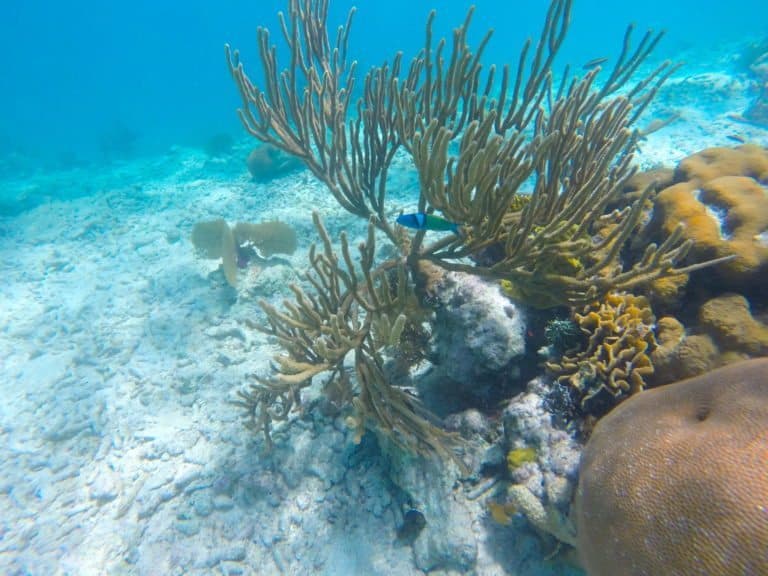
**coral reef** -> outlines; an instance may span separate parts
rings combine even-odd
[[[571,0],[553,0],[531,60],[525,47],[517,74],[502,66],[500,94],[492,95],[494,67],[482,82],[481,55],[492,34],[487,32],[475,53],[466,41],[472,10],[453,38],[449,56],[432,47],[433,11],[427,22],[425,48],[412,60],[408,73],[401,77],[402,55],[367,73],[356,119],[347,122],[356,65],[346,57],[353,10],[338,33],[332,50],[326,23],[328,0],[289,0],[289,15],[282,22],[291,54],[291,65],[281,73],[267,28],[259,28],[258,40],[265,87],[256,86],[247,76],[237,51],[227,48],[227,63],[243,99],[239,115],[247,131],[254,137],[300,159],[349,213],[368,219],[397,246],[400,240],[386,205],[386,175],[400,148],[412,156],[420,181],[418,210],[429,215],[438,212],[461,227],[462,232],[425,245],[424,231],[417,232],[409,246],[408,266],[413,271],[420,260],[429,260],[446,269],[506,280],[517,297],[540,308],[589,302],[611,290],[625,290],[680,271],[676,266],[691,247],[677,232],[646,248],[645,257],[625,267],[619,253],[637,224],[650,188],[622,211],[606,211],[633,173],[632,154],[640,134],[631,128],[676,67],[665,61],[621,96],[617,95],[647,58],[662,36],[649,32],[633,47],[629,28],[618,62],[598,88],[599,66],[555,88],[549,80],[550,68],[564,41],[570,18]],[[536,183],[528,201],[520,201],[519,187],[531,177]],[[607,218],[614,224],[611,234],[595,235],[593,227]],[[305,92],[280,77],[302,78]],[[318,77],[318,69],[328,75],[327,83]],[[475,265],[466,263],[465,257],[475,258]]]
[[[768,498],[768,476],[765,472],[768,450],[768,358],[730,365],[702,376],[646,391],[622,403],[598,423],[582,456],[579,485],[575,505],[579,553],[590,576],[614,575],[619,565],[625,575],[670,574],[717,574],[721,576],[768,573],[768,522],[765,515]]]
[[[196,252],[200,257],[210,259],[222,259],[222,268],[228,284],[235,288],[237,284],[237,269],[244,267],[252,257],[267,258],[275,254],[293,254],[297,245],[296,233],[290,225],[279,221],[252,223],[237,223],[232,229],[224,219],[215,220],[196,223],[192,232],[191,239]]]
[[[511,482],[506,491],[506,510],[515,509],[522,513],[540,533],[554,537],[556,541],[571,545],[575,545],[575,531],[569,516],[569,511],[576,480],[580,447],[570,434],[556,426],[553,415],[547,408],[548,384],[542,379],[535,379],[528,385],[527,390],[510,401],[503,413],[504,441],[508,448],[507,471]]]
[[[585,349],[571,355],[566,355],[556,362],[548,362],[547,367],[556,377],[558,382],[568,384],[576,390],[583,410],[587,412],[601,412],[626,396],[636,393],[645,387],[647,377],[653,374],[653,365],[650,358],[657,345],[653,331],[655,319],[646,297],[612,293],[606,296],[602,302],[595,302],[584,308],[582,313],[575,313],[574,317],[581,330],[588,338]]]
[[[768,261],[768,198],[763,187],[753,178],[741,176],[722,176],[705,182],[689,181],[678,183],[660,192],[656,200],[655,214],[660,220],[665,232],[669,233],[681,223],[685,225],[684,235],[694,241],[694,255],[713,257],[737,256],[733,260],[719,264],[718,269],[733,285],[765,276]]]
[[[391,263],[391,267],[374,268],[375,230],[373,223],[369,223],[367,240],[359,245],[360,265],[355,267],[345,233],[341,238],[341,258],[335,251],[319,215],[315,212],[312,219],[321,238],[322,248],[312,245],[309,254],[311,269],[305,276],[308,289],[292,283],[293,301],[285,301],[286,312],[279,311],[266,301],[259,302],[267,316],[268,326],[256,327],[279,341],[284,352],[273,357],[275,373],[267,378],[257,377],[247,390],[240,390],[237,403],[245,412],[246,426],[262,431],[269,447],[273,422],[286,420],[301,406],[301,391],[312,385],[314,376],[327,372],[326,390],[333,390],[345,409],[353,408],[347,419],[359,442],[368,427],[399,447],[418,454],[436,454],[456,461],[462,469],[463,464],[452,449],[457,442],[457,436],[446,432],[434,423],[435,419],[414,395],[391,383],[385,372],[383,349],[397,345],[406,323],[405,311],[414,298],[402,263]],[[348,357],[353,358],[357,387],[353,389],[344,364]]]
[[[435,295],[436,306],[430,358],[435,366],[426,380],[418,383],[420,391],[427,396],[436,397],[432,404],[443,403],[451,396],[460,396],[466,407],[468,401],[488,400],[493,394],[493,388],[501,388],[499,374],[506,374],[509,380],[519,373],[519,364],[526,351],[526,316],[524,310],[504,296],[496,283],[464,273],[450,272]]]
[[[711,336],[722,350],[756,356],[768,354],[768,327],[760,322],[753,318],[748,301],[743,296],[735,294],[726,294],[707,301],[699,310],[699,326]]]
[[[693,181],[697,184],[703,184],[722,176],[743,176],[755,179],[759,182],[768,181],[768,151],[763,147],[752,144],[747,144],[734,148],[715,147],[707,149],[687,157],[680,162],[675,172],[675,182]]]
[[[649,222],[633,240],[627,256],[639,260],[648,242],[658,242],[678,229],[693,245],[687,257],[688,263],[704,258],[715,259],[717,264],[706,277],[701,273],[698,278],[706,280],[689,287],[689,274],[670,274],[649,283],[647,293],[654,306],[667,313],[674,313],[686,294],[707,292],[711,297],[724,290],[736,291],[746,295],[759,294],[761,285],[768,281],[768,197],[765,186],[768,181],[768,150],[759,146],[746,144],[735,148],[710,148],[682,159],[671,178],[668,172],[651,171],[635,176],[641,184],[656,175],[658,192],[647,206],[647,218]],[[636,194],[636,187],[627,187],[626,194]]]
[[[658,347],[652,352],[651,357],[653,364],[656,369],[655,384],[663,384],[677,380],[698,375],[717,367],[719,352],[716,345],[708,335],[704,334],[687,335],[685,328],[681,322],[672,316],[665,316],[657,321],[657,339]]]
[[[353,265],[345,236],[339,258],[317,217],[324,248],[310,253],[312,272],[303,286],[291,286],[296,298],[281,309],[262,301],[269,325],[264,331],[276,338],[286,353],[275,357],[276,374],[240,394],[250,424],[268,434],[272,421],[286,419],[316,375],[340,376],[347,355],[354,358],[356,379],[348,386],[355,414],[349,418],[361,435],[366,424],[406,449],[452,455],[453,435],[446,434],[416,396],[392,383],[386,348],[397,344],[413,311],[405,302],[427,276],[422,296],[435,287],[424,264],[502,282],[506,291],[533,307],[583,306],[604,299],[618,310],[617,331],[611,333],[596,320],[585,319],[583,329],[596,332],[588,357],[596,356],[598,373],[578,384],[590,399],[602,388],[616,397],[643,387],[643,376],[653,371],[646,353],[654,343],[639,300],[620,305],[612,294],[711,265],[711,260],[679,266],[693,246],[680,225],[645,244],[641,257],[628,261],[621,254],[640,224],[655,188],[652,182],[620,208],[610,208],[634,174],[633,155],[641,135],[634,125],[677,66],[665,61],[635,81],[634,77],[662,37],[649,31],[635,44],[629,27],[615,65],[599,80],[600,66],[553,84],[551,71],[569,28],[572,0],[551,0],[539,41],[523,47],[516,71],[507,66],[483,68],[482,55],[491,36],[490,30],[473,50],[468,41],[472,8],[450,41],[433,42],[434,11],[427,20],[424,48],[404,67],[402,54],[366,73],[357,107],[353,100],[356,65],[347,52],[354,9],[332,39],[327,26],[328,0],[290,0],[280,23],[290,56],[288,67],[281,68],[267,27],[257,31],[262,83],[258,86],[247,75],[238,51],[226,47],[227,64],[241,96],[240,120],[249,135],[301,161],[346,211],[369,222],[368,240],[362,245],[360,271]],[[507,303],[494,312],[501,320],[477,322],[476,337],[464,334],[448,354],[455,377],[471,382],[478,374],[508,367],[518,353],[522,324],[501,316],[511,309]],[[387,202],[388,174],[400,152],[412,160],[420,183],[416,211],[456,223],[459,233],[427,236],[424,229],[405,239]],[[378,263],[373,239],[377,231],[397,248],[398,256]],[[463,324],[485,306],[479,301],[454,307]],[[585,355],[563,371],[570,375],[592,366]],[[518,192],[529,180],[534,188],[525,201]]]
[[[261,144],[253,149],[248,156],[246,160],[246,164],[249,172],[253,180],[258,182],[271,180],[288,174],[299,169],[303,166],[300,160],[286,153],[280,149],[270,144]]]
[[[657,371],[651,382],[656,385],[698,375],[718,367],[741,360],[768,355],[768,326],[753,317],[747,299],[737,294],[724,294],[707,300],[698,310],[698,320],[687,329],[675,318],[667,315],[657,322],[657,339],[659,346],[651,353],[651,359]]]

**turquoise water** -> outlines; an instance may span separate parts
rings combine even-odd
[[[99,161],[103,141],[127,131],[135,137],[133,148],[138,152],[163,153],[170,145],[201,145],[216,132],[242,133],[232,110],[238,103],[223,60],[224,42],[240,48],[251,63],[256,59],[255,27],[262,24],[277,30],[276,12],[284,7],[278,2],[232,2],[224,8],[214,3],[135,2],[119,6],[95,2],[26,2],[12,0],[3,6],[2,60],[0,64],[4,88],[0,94],[0,154],[22,150],[50,162]],[[576,3],[570,35],[562,59],[577,66],[594,58],[617,54],[626,24],[635,22],[640,32],[650,27],[670,31],[657,53],[658,57],[681,57],[693,68],[701,57],[730,42],[741,42],[765,33],[766,8],[763,2],[736,2],[727,6],[717,2],[652,2],[620,4],[590,0]],[[411,57],[422,45],[425,19],[430,9],[437,8],[436,32],[446,33],[462,21],[469,2],[396,2],[360,4],[351,39],[353,54],[364,65],[379,64],[398,50]],[[505,9],[495,2],[480,0],[477,4],[473,34],[475,40],[490,27],[498,30],[487,54],[489,62],[514,62],[525,39],[539,32],[546,5],[544,1],[510,3]],[[332,2],[330,21],[333,28],[342,22],[352,2]]]
[[[412,326],[383,351],[388,377],[407,399],[418,396],[435,416],[425,417],[462,437],[461,464],[414,456],[369,422],[360,423],[345,394],[359,394],[361,385],[350,352],[331,386],[321,374],[294,398],[302,404],[274,426],[271,453],[261,430],[248,430],[237,404],[246,385],[273,373],[281,339],[262,330],[270,324],[260,303],[280,307],[306,279],[311,243],[319,241],[311,211],[319,212],[337,251],[344,232],[356,263],[359,244],[367,240],[366,221],[344,210],[319,180],[296,159],[256,148],[235,114],[241,100],[226,65],[224,44],[237,48],[254,83],[261,82],[255,28],[266,25],[280,42],[277,15],[288,2],[55,2],[8,0],[0,11],[0,284],[0,575],[310,574],[339,575],[581,575],[571,503],[579,478],[579,460],[590,424],[565,387],[555,383],[542,363],[580,343],[567,305],[543,312],[509,297],[496,279],[450,275],[423,299]],[[568,38],[552,70],[557,78],[565,66],[582,75],[596,57],[615,63],[627,24],[635,23],[635,42],[648,28],[667,33],[639,72],[640,77],[667,58],[681,63],[637,125],[642,130],[656,120],[675,120],[638,141],[633,162],[640,171],[675,166],[686,157],[709,147],[768,146],[768,118],[752,113],[768,96],[755,62],[768,50],[768,5],[764,2],[617,2],[575,0]],[[699,373],[717,367],[720,352],[728,361],[768,355],[768,295],[766,291],[767,178],[750,168],[738,173],[752,182],[753,203],[731,220],[723,205],[701,205],[721,238],[732,239],[742,221],[757,222],[745,242],[763,262],[735,280],[699,271],[681,296],[666,300],[644,287],[656,314],[640,328],[662,342],[661,316],[676,316],[687,330],[655,375],[659,386],[692,375],[683,361],[703,349]],[[358,2],[348,49],[358,64],[357,91],[365,71],[402,51],[407,61],[423,47],[426,16],[436,8],[435,37],[444,36],[463,21],[469,2]],[[548,3],[477,0],[469,43],[495,29],[482,64],[515,66],[523,43],[540,32]],[[406,154],[399,153],[388,172],[386,218],[416,211],[420,180]],[[734,294],[738,301],[723,317],[747,328],[735,335],[711,336],[702,305]],[[243,224],[278,220],[290,228],[279,250],[252,231],[246,242]],[[637,262],[654,227],[652,209],[638,219],[643,233],[629,239],[620,257]],[[343,23],[352,1],[330,0],[329,29]],[[380,233],[376,261],[400,261],[402,253]],[[565,327],[558,347],[545,334],[554,326]],[[519,188],[530,194],[537,180],[531,175]],[[767,559],[747,574],[768,574]],[[200,222],[217,232],[201,240]],[[697,201],[707,195],[696,185],[689,192]],[[637,574],[626,563],[612,574]],[[492,247],[468,266],[493,257]],[[694,261],[722,255],[714,249]],[[750,533],[766,539],[760,525]]]

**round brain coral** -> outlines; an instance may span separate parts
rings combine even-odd
[[[579,552],[590,576],[614,575],[639,576],[673,575],[768,576],[768,358],[736,363],[692,379],[643,392],[623,403],[599,422],[582,456],[579,487],[575,505]]]

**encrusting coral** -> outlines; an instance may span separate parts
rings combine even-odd
[[[575,505],[579,552],[589,576],[612,576],[618,573],[628,576],[659,574],[738,576],[768,574],[768,473],[768,358],[734,364],[695,378],[645,391],[627,400],[598,422],[582,456],[579,485]]]
[[[696,334],[688,335],[682,323],[673,316],[665,316],[657,321],[657,348],[652,352],[651,357],[655,370],[654,385],[664,384],[681,379],[698,375],[708,371],[718,366],[720,362],[720,353],[717,346],[708,334]]]
[[[657,345],[653,330],[655,318],[647,300],[644,296],[610,293],[602,301],[594,302],[583,309],[582,313],[575,313],[574,318],[583,333],[589,338],[584,349],[572,355],[565,354],[558,362],[547,362],[547,367],[556,377],[558,382],[566,383],[576,391],[582,408],[586,411],[603,411],[622,398],[640,391],[646,386],[645,379],[654,372],[650,357]],[[601,401],[598,406],[590,405],[597,400]]]
[[[699,312],[699,326],[714,338],[722,350],[748,354],[753,357],[768,354],[768,326],[758,321],[752,316],[749,303],[743,296],[736,294],[726,294],[707,301],[701,308]]]
[[[510,450],[507,454],[506,459],[507,466],[511,471],[528,462],[535,462],[537,455],[536,449],[532,447],[526,447],[524,448],[518,448]]]
[[[768,354],[768,327],[752,316],[748,300],[741,295],[731,293],[714,297],[703,303],[698,312],[698,320],[687,329],[675,318],[668,315],[657,322],[657,338],[658,346],[650,355],[656,371],[651,384],[658,385],[698,375],[727,364]]]

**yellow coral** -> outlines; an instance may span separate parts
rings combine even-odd
[[[534,448],[530,447],[522,448],[513,449],[509,451],[506,458],[507,466],[510,471],[514,470],[526,463],[533,462],[536,460],[537,452]]]
[[[753,177],[761,181],[768,179],[768,149],[752,144],[746,144],[735,148],[714,147],[704,150],[681,161],[677,170],[678,179],[691,180],[698,182],[706,182],[724,175],[741,175]]]
[[[657,346],[653,332],[654,316],[646,297],[627,294],[609,293],[602,302],[595,302],[587,306],[581,314],[574,314],[574,319],[588,338],[586,348],[573,356],[563,356],[559,363],[547,363],[547,368],[555,374],[559,382],[567,383],[577,390],[581,399],[582,408],[589,411],[589,402],[604,391],[609,393],[608,399],[618,400],[641,390],[645,387],[645,379],[655,372],[649,356]]]
[[[653,281],[650,285],[650,293],[653,301],[668,306],[676,304],[681,299],[681,294],[687,283],[689,278],[689,274],[678,274],[659,278]]]
[[[708,300],[699,308],[698,321],[693,334],[686,334],[685,328],[674,317],[664,317],[658,321],[657,326],[659,345],[650,357],[657,371],[653,385],[665,384],[680,379],[696,376],[720,366],[748,358],[768,354],[768,327],[752,316],[748,300],[739,294],[725,294]]]
[[[768,176],[768,150],[755,146],[742,146],[736,149],[716,148],[706,150],[683,160],[677,169],[677,183],[661,191],[656,198],[654,214],[655,228],[667,236],[682,224],[684,237],[694,242],[691,254],[694,259],[723,257],[733,255],[737,257],[717,267],[723,279],[732,287],[765,280],[768,275],[768,196],[761,184]]]
[[[511,212],[519,212],[530,202],[531,198],[531,194],[520,194],[518,193],[513,195],[510,203],[508,211]]]

